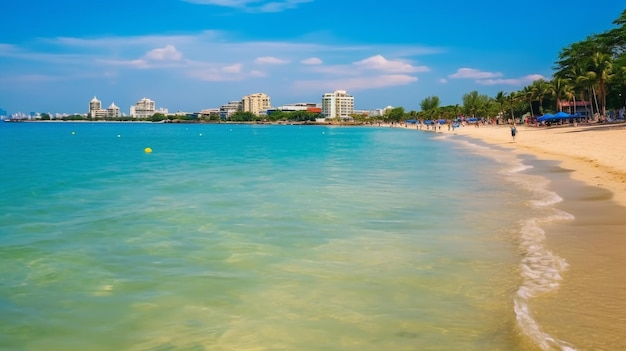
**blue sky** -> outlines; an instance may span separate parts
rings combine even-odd
[[[10,112],[47,112],[86,113],[90,99],[97,95],[105,107],[113,102],[128,114],[130,105],[144,97],[155,100],[157,106],[173,111],[198,111],[205,108],[213,108],[251,93],[263,92],[269,95],[274,106],[298,102],[320,102],[322,93],[345,89],[355,97],[355,108],[362,109],[403,106],[407,110],[419,110],[420,101],[429,96],[439,96],[442,105],[462,103],[463,94],[475,90],[493,97],[498,91],[516,91],[540,77],[549,78],[559,51],[567,45],[612,28],[612,23],[626,7],[623,0],[571,1],[552,0],[498,1],[419,1],[397,0],[375,1],[307,0],[121,0],[95,1],[70,0],[23,0],[6,2],[1,6],[0,55],[0,108]]]

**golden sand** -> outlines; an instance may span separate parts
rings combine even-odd
[[[452,133],[478,139],[490,144],[510,148],[515,152],[534,155],[540,159],[547,159],[560,161],[562,167],[573,171],[571,175],[574,179],[582,181],[590,185],[596,186],[610,190],[613,194],[613,200],[626,207],[626,122],[621,124],[603,125],[552,127],[554,128],[516,126],[518,132],[513,142],[510,131],[510,126],[468,126],[457,128],[453,131],[448,131],[446,126],[442,126],[439,131],[443,133]]]
[[[626,123],[611,125],[579,126],[544,128],[517,126],[518,133],[513,141],[509,126],[465,126],[449,132],[444,125],[440,131],[475,138],[490,144],[512,149],[516,153],[534,155],[539,159],[560,161],[560,167],[572,171],[552,175],[555,181],[552,186],[565,199],[558,207],[575,215],[576,221],[554,224],[546,228],[546,246],[566,259],[570,266],[565,274],[558,291],[534,300],[533,307],[538,321],[549,334],[571,343],[578,350],[611,350],[626,349],[626,319],[622,316],[626,315],[626,273],[623,268],[626,263],[623,253],[626,243],[626,145]],[[567,181],[570,176],[575,182]]]
[[[560,167],[568,171],[551,173],[552,187],[565,200],[556,207],[576,216],[573,222],[555,223],[546,227],[546,246],[568,261],[569,266],[558,290],[550,294],[534,299],[532,308],[539,323],[546,332],[559,339],[571,343],[576,350],[626,350],[626,297],[626,272],[623,267],[626,263],[623,251],[626,246],[626,151],[626,123],[619,124],[545,127],[516,126],[517,134],[513,141],[509,125],[464,126],[449,131],[447,125],[443,125],[435,131],[444,135],[459,135],[508,149],[519,154],[533,155],[540,160],[550,160],[558,162]],[[394,125],[403,128],[418,129],[415,125]]]

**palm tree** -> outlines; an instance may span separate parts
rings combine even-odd
[[[592,116],[600,111],[597,97],[597,93],[595,87],[597,84],[597,77],[596,73],[592,71],[588,71],[582,75],[578,79],[584,84],[586,84],[588,92],[589,99],[591,100],[591,110]],[[594,103],[595,105],[595,113],[594,110]]]
[[[567,79],[557,77],[551,81],[551,85],[549,87],[549,94],[556,98],[556,110],[562,111],[561,103],[562,99],[569,100],[573,97],[573,90]]]
[[[534,96],[539,102],[539,113],[543,115],[543,100],[548,94],[549,96],[550,87],[549,83],[543,79],[538,79],[533,82],[531,88],[534,94]]]
[[[514,103],[518,97],[520,93],[512,92],[511,91],[508,95],[508,100],[511,112],[511,118],[514,122],[515,119],[514,116]]]
[[[532,102],[534,98],[534,92],[531,86],[526,86],[522,89],[521,93],[522,97],[526,100],[527,100],[529,104],[531,117],[535,116],[532,106]]]
[[[612,80],[613,76],[613,65],[611,56],[607,53],[595,52],[591,59],[592,67],[592,71],[595,75],[595,79],[598,89],[597,93],[600,97],[602,108],[602,116],[605,117],[606,115],[606,91],[607,89],[606,84]]]
[[[496,96],[495,99],[495,100],[500,106],[500,115],[503,116],[504,114],[504,105],[507,100],[507,95],[505,92],[501,91],[499,91]]]

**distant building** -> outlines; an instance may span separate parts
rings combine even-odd
[[[107,108],[107,117],[110,117],[115,118],[120,116],[120,109],[114,103],[110,103],[112,104]]]
[[[372,110],[354,110],[354,114],[359,115],[361,115],[367,117],[380,117],[384,115],[383,109],[374,109]]]
[[[155,102],[152,100],[144,97],[140,100],[134,105],[130,107],[130,116],[134,118],[148,118],[153,116],[156,112],[155,106]]]
[[[91,118],[104,118],[108,117],[108,110],[104,109],[102,109],[102,105],[100,100],[99,100],[94,96],[92,100],[89,103],[89,109],[88,116]]]
[[[562,111],[562,109],[566,109],[570,114],[577,113],[584,113],[585,117],[587,115],[589,111],[591,106],[592,106],[591,101],[562,101],[559,103],[559,107]]]
[[[206,109],[202,109],[198,114],[199,117],[212,118],[219,118],[220,113],[220,109],[218,108],[208,108]]]
[[[318,104],[312,103],[295,103],[291,104],[287,104],[282,106],[272,108],[267,110],[266,113],[268,115],[276,111],[290,112],[301,111],[305,111],[313,113],[321,113],[321,108]]]
[[[326,118],[347,118],[354,113],[354,97],[350,95],[344,90],[337,90],[332,93],[325,93],[322,97],[322,115]]]
[[[220,106],[219,111],[219,115],[220,119],[224,120],[228,120],[233,114],[242,110],[243,101],[232,101],[227,104]]]
[[[241,103],[242,103],[241,110],[244,112],[250,112],[258,116],[262,110],[267,110],[271,105],[269,96],[263,93],[257,93],[249,95],[243,97]]]

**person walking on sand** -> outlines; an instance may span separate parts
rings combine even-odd
[[[517,131],[515,125],[513,124],[511,128],[511,132],[512,140],[515,141],[515,137],[517,133]]]

